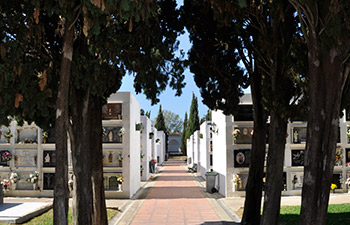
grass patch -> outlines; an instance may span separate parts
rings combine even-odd
[[[28,225],[39,225],[37,224],[44,225],[52,225],[53,223],[53,209],[50,209],[50,210],[45,213],[44,213],[41,215],[36,217],[25,223],[23,224]],[[118,210],[114,209],[107,209],[107,214],[108,220],[109,220],[115,216],[117,214]],[[70,206],[68,214],[68,224],[73,224],[72,217],[72,209]]]
[[[328,206],[327,225],[341,225],[350,224],[350,203],[345,203],[347,204],[333,204]],[[281,209],[281,218],[280,220],[282,225],[292,225],[299,224],[299,222],[300,206],[282,206]]]

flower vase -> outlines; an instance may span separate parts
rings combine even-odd
[[[7,138],[7,143],[10,143],[10,138]]]
[[[43,144],[46,144],[47,140],[45,137],[43,140]]]
[[[16,190],[16,187],[17,183],[12,183],[12,190]]]
[[[122,189],[122,184],[120,183],[118,183],[118,191],[120,191],[121,193]]]
[[[332,193],[335,193],[335,189],[334,190],[333,188]]]
[[[119,162],[119,167],[123,167],[123,163],[120,159]]]
[[[33,183],[33,189],[34,191],[37,190],[37,183]]]

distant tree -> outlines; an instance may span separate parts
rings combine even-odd
[[[198,107],[198,103],[197,98],[194,93],[193,93],[191,105],[190,109],[190,113],[188,123],[186,129],[186,139],[187,139],[197,130],[199,130],[199,122]]]
[[[181,133],[182,129],[182,121],[179,115],[164,109],[163,114],[165,122],[166,129],[168,133]]]
[[[206,115],[201,118],[200,123],[201,124],[206,121],[211,121],[211,110],[208,110]]]
[[[164,117],[162,109],[162,106],[160,105],[157,117],[156,116],[155,127],[158,131],[165,131],[163,132],[167,133],[167,131]]]
[[[151,111],[147,111],[145,112],[145,116],[147,116],[150,120],[151,112]]]
[[[188,121],[187,116],[187,112],[185,112],[184,120],[183,123],[183,127],[181,137],[181,149],[183,154],[186,155],[187,153],[186,132],[187,125]]]

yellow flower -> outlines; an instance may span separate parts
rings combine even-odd
[[[337,185],[332,183],[331,186],[332,191],[333,190],[337,188]]]

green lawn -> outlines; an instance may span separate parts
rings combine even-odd
[[[350,203],[346,203],[348,204],[337,204],[329,205],[328,209],[327,224],[328,225],[346,225],[350,224]],[[284,225],[295,225],[299,224],[299,220],[300,206],[282,206],[281,209],[281,224]]]
[[[28,225],[39,225],[37,224],[44,225],[52,225],[53,223],[52,218],[53,220],[53,211],[51,208],[50,210],[43,214],[37,217],[36,217],[29,221],[23,224]],[[114,209],[107,209],[107,213],[108,219],[109,220],[116,215],[118,211]],[[72,219],[72,208],[69,208],[68,223],[69,224],[73,224]]]

